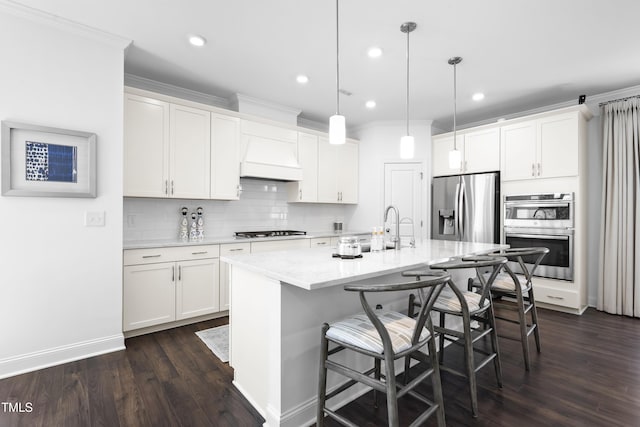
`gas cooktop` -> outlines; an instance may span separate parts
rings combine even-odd
[[[235,232],[235,237],[240,238],[261,238],[270,237],[291,236],[306,235],[306,231],[288,230],[274,230],[270,231],[257,231],[239,232]]]

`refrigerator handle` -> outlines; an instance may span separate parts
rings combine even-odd
[[[464,233],[463,205],[465,194],[464,182],[462,179],[459,185],[459,190],[457,190],[457,195],[456,199],[458,204],[458,214],[457,218],[458,228],[458,232],[459,240],[462,241]]]

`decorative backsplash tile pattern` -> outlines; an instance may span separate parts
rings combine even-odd
[[[196,211],[197,207],[202,207],[204,211],[205,237],[222,236],[232,236],[235,231],[245,231],[291,229],[309,231],[332,231],[333,221],[343,221],[347,230],[349,218],[352,214],[354,206],[348,205],[320,204],[299,204],[287,202],[287,184],[283,182],[252,179],[241,179],[242,193],[238,201],[124,198],[124,242],[134,241],[178,238],[181,215],[180,211],[183,206],[187,207],[190,213]]]

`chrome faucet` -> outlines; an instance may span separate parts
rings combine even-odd
[[[398,210],[394,205],[389,205],[386,209],[384,215],[384,221],[386,222],[388,218],[388,214],[391,209],[395,212],[395,222],[396,220],[395,227],[396,225],[395,236],[391,240],[394,244],[394,249],[399,251],[401,244],[399,233],[399,227],[400,219]]]

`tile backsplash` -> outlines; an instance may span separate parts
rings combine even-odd
[[[351,205],[287,203],[287,186],[285,182],[251,179],[241,179],[242,193],[238,201],[131,198],[124,198],[124,242],[147,240],[168,239],[177,238],[180,218],[180,211],[183,206],[187,207],[190,213],[195,211],[197,207],[202,207],[204,212],[205,236],[232,236],[235,231],[246,231],[288,229],[310,231],[331,231],[334,221],[342,221],[347,230],[348,220],[355,208]]]

